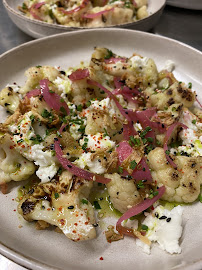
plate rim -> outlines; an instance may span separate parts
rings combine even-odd
[[[123,31],[133,35],[141,35],[145,37],[147,36],[168,41],[186,48],[198,54],[202,59],[202,52],[195,48],[182,42],[175,40],[174,39],[151,33],[144,32],[136,30],[116,28],[102,28],[98,29],[90,29],[74,31],[62,33],[44,37],[39,39],[32,40],[17,46],[7,51],[0,55],[0,61],[6,58],[10,54],[17,52],[22,49],[39,43],[42,43],[47,40],[52,40],[61,36],[69,36],[78,35],[91,32],[123,32]],[[52,267],[45,263],[43,263],[30,257],[26,256],[21,253],[16,251],[2,243],[0,239],[0,253],[7,258],[20,265],[29,269],[44,270],[57,270],[62,268]],[[190,267],[199,263],[202,267],[202,258],[187,265],[186,269],[192,269]],[[184,266],[175,269],[181,270],[185,270]]]
[[[127,23],[114,25],[104,27],[100,27],[92,28],[94,27],[89,28],[85,27],[73,27],[56,24],[51,24],[46,22],[40,21],[30,18],[29,18],[18,12],[14,9],[8,4],[7,0],[3,0],[3,4],[6,10],[21,19],[31,23],[45,27],[61,30],[71,31],[75,31],[93,29],[98,29],[107,28],[105,29],[120,27],[120,28],[125,27],[125,28],[130,27],[134,25],[138,25],[149,20],[158,13],[160,12],[165,8],[166,4],[166,0],[162,0],[163,2],[162,4],[156,12],[151,14],[147,17],[142,19],[135,22],[131,22]]]

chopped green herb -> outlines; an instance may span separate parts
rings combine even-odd
[[[84,204],[88,204],[88,200],[84,199],[83,199],[80,201]]]
[[[108,59],[110,58],[113,57],[113,54],[111,50],[107,49],[107,55],[103,58]]]
[[[62,106],[61,105],[60,110],[64,115],[67,115],[67,113],[64,107]]]
[[[54,93],[54,91],[53,90],[49,90],[49,93]]]
[[[138,189],[145,188],[145,187],[142,180],[137,183],[137,187]]]
[[[35,118],[34,114],[33,116],[32,114],[30,117],[31,122],[33,123]]]
[[[59,198],[59,193],[55,193],[55,199]]]
[[[78,105],[77,106],[77,111],[80,111],[81,112],[83,108],[84,107],[80,104]]]
[[[123,169],[120,165],[118,168],[118,171],[121,175],[123,173]]]
[[[169,152],[171,151],[167,150],[164,152],[168,155],[171,153]]]
[[[130,169],[134,170],[136,168],[137,164],[135,160],[134,160],[130,162]]]
[[[58,175],[61,175],[62,173],[62,167],[60,167],[57,172]]]
[[[25,140],[21,139],[16,142],[19,143],[20,143],[24,141]]]
[[[191,89],[192,87],[192,83],[190,81],[188,84],[188,88]]]
[[[105,127],[104,129],[104,135],[103,136],[105,137],[110,135],[108,133]]]
[[[202,194],[200,194],[198,198],[201,203],[202,203]]]
[[[191,121],[193,122],[191,123],[196,124],[196,119],[195,119]]]
[[[27,10],[28,9],[25,3],[22,4],[22,9],[25,10]],[[38,66],[37,65],[37,67],[38,67]]]
[[[172,107],[172,110],[173,112],[176,111],[176,107]]]
[[[31,137],[30,140],[32,140],[34,144],[39,144],[43,141],[42,137],[38,134],[37,133],[35,137]]]
[[[96,210],[101,209],[101,207],[99,203],[97,202],[99,201],[95,201],[93,202],[94,204],[95,209],[98,209]]]
[[[143,224],[141,226],[141,230],[148,231],[148,226]]]
[[[42,117],[48,119],[48,122],[51,123],[53,121],[54,115],[50,112],[48,110],[44,109],[41,115]]]

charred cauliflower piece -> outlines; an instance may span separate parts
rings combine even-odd
[[[35,168],[34,164],[26,159],[22,156],[15,150],[12,142],[10,136],[7,134],[0,138],[0,184],[7,183],[5,182],[10,182],[11,180],[16,181],[20,181],[28,179],[35,172]]]
[[[37,67],[32,67],[28,69],[25,73],[27,80],[25,84],[20,90],[19,92],[22,94],[25,94],[33,89],[38,87],[40,80],[47,78],[48,79],[51,81],[54,81],[60,73],[58,72],[60,71],[55,68],[50,66],[42,66],[44,67],[39,66]]]
[[[156,91],[156,89],[151,88],[147,88],[145,92],[148,96],[149,100],[151,101],[151,105],[156,107],[161,110],[162,110],[166,107],[168,107],[176,103],[177,104],[181,103],[186,107],[188,108],[192,106],[195,100],[195,93],[190,89],[186,87],[183,83],[176,82],[170,86],[167,90],[162,90]]]
[[[110,199],[113,204],[114,207],[122,213],[125,213],[130,207],[135,205],[139,203],[142,199],[141,195],[137,189],[135,184],[133,180],[127,181],[129,180],[122,179],[120,175],[116,173],[112,174],[105,174],[105,177],[110,178],[111,180],[107,185],[109,196],[110,194]]]
[[[167,161],[163,148],[157,147],[148,154],[149,165],[152,170],[152,174],[153,180],[157,182],[160,186],[162,184],[166,187],[166,191],[162,197],[162,199],[173,202],[180,202],[189,203],[193,202],[198,198],[200,191],[200,182],[201,176],[200,169],[202,162],[202,157],[195,157],[177,156],[173,159],[177,166],[177,170],[172,167]]]
[[[6,110],[10,112],[10,113],[14,113],[17,109],[20,101],[19,102],[19,97],[17,93],[15,93],[11,87],[5,87],[0,93],[0,105],[6,108]]]
[[[39,185],[35,188],[31,189],[19,204],[18,209],[19,213],[28,221],[38,220],[38,221],[42,220],[52,225],[56,226],[70,239],[74,241],[85,240],[96,238],[96,232],[93,225],[95,221],[93,208],[91,204],[82,203],[82,200],[87,198],[92,187],[93,183],[85,180],[82,180],[74,176],[69,172],[65,170],[60,177],[59,182],[55,181]]]

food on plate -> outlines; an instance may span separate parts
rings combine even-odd
[[[106,228],[105,235],[108,242],[121,241],[126,236],[131,236],[145,252],[149,253],[153,242],[157,242],[162,249],[172,254],[181,252],[179,242],[182,232],[182,214],[187,205],[202,200],[200,189],[201,182],[202,150],[202,118],[201,107],[191,83],[186,84],[176,79],[173,73],[174,65],[173,61],[167,61],[164,69],[159,72],[153,59],[135,53],[130,57],[120,56],[108,49],[96,47],[88,63],[81,62],[80,66],[64,70],[59,67],[41,66],[30,67],[25,73],[27,79],[24,85],[9,84],[0,92],[0,103],[9,114],[5,122],[0,124],[0,184],[3,192],[10,188],[8,182],[27,180],[19,190],[18,211],[27,222],[36,221],[36,229],[44,229],[52,225],[74,242],[96,238],[96,228],[101,222],[105,222]],[[115,223],[107,220],[108,212],[115,217]]]
[[[143,19],[148,16],[148,9],[147,11],[148,1],[146,0],[78,0],[74,1],[70,0],[66,1],[67,0],[47,0],[43,1],[39,0],[24,0],[23,5],[18,7],[20,11],[24,13],[27,17],[41,21],[53,24],[58,24],[73,27],[102,27],[127,23],[132,22]]]

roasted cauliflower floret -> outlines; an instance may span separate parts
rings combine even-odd
[[[133,15],[133,10],[128,8],[117,7],[113,7],[115,8],[106,13],[102,16],[98,16],[93,19],[89,20],[88,21],[86,25],[88,27],[103,27],[111,25],[122,24],[127,22],[132,21]],[[106,6],[102,7],[96,7],[92,9],[90,13],[97,13],[108,9],[112,9],[112,6]]]
[[[148,17],[148,13],[147,6],[145,5],[143,6],[137,10],[137,18],[138,20]]]
[[[152,174],[153,180],[157,182],[158,185],[163,185],[166,187],[166,191],[162,197],[162,199],[169,201],[181,202],[188,203],[194,202],[198,198],[200,191],[200,182],[201,176],[200,169],[202,162],[202,157],[195,157],[177,156],[173,158],[173,160],[177,166],[177,169],[174,169],[167,161],[163,148],[157,147],[148,154],[149,165],[152,170]]]
[[[125,213],[130,207],[135,205],[139,203],[142,199],[140,193],[139,193],[133,180],[127,181],[129,180],[122,179],[120,175],[116,173],[112,174],[105,174],[105,177],[110,178],[111,180],[107,185],[109,196],[110,194],[110,199],[114,207],[122,213]]]
[[[6,182],[10,182],[12,180],[16,181],[20,181],[28,179],[35,172],[35,168],[34,164],[26,159],[22,156],[15,150],[10,137],[8,134],[7,134],[0,138],[0,184],[2,184]]]
[[[161,110],[162,110],[166,107],[168,107],[176,103],[177,104],[181,103],[186,107],[188,108],[192,106],[195,100],[195,93],[190,89],[186,87],[183,83],[176,82],[170,86],[167,90],[157,90],[153,88],[147,88],[145,92],[148,96],[148,98],[151,102],[151,105],[156,107]]]
[[[40,80],[47,78],[50,81],[54,81],[60,73],[59,74],[59,70],[53,67],[49,66],[40,66],[36,67],[32,67],[27,70],[26,70],[25,74],[27,78],[27,80],[24,86],[21,88],[19,92],[22,94],[25,94],[33,89],[38,87],[39,85]]]
[[[5,87],[0,93],[0,105],[6,108],[6,110],[12,113],[14,113],[17,109],[20,101],[19,100],[19,95],[13,91],[14,90],[10,87]]]
[[[104,72],[117,77],[120,77],[125,80],[128,87],[132,88],[136,86],[136,84],[140,83],[144,86],[152,85],[156,82],[158,77],[158,73],[157,68],[155,62],[151,59],[146,57],[142,57],[138,55],[133,55],[133,56],[125,61],[120,61],[115,64],[107,63],[103,62],[103,68]]]
[[[74,241],[85,240],[91,239],[96,237],[96,232],[93,225],[95,221],[93,208],[90,202],[84,204],[82,201],[85,197],[85,203],[93,184],[92,182],[80,179],[74,176],[70,172],[66,171],[60,176],[59,182],[55,181],[39,185],[26,195],[20,203],[18,209],[19,213],[28,221],[38,220],[42,220],[48,223],[59,227],[68,238]]]

